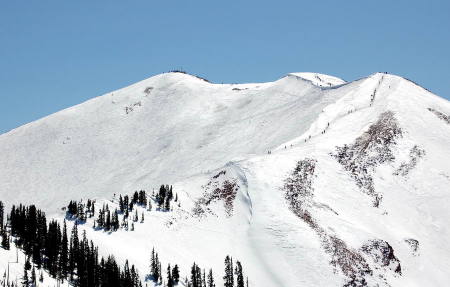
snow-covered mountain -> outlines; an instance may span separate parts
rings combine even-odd
[[[450,235],[450,102],[399,76],[379,73],[351,82],[318,73],[292,73],[274,82],[247,84],[214,84],[197,77],[178,72],[159,75],[59,112],[0,135],[0,199],[8,205],[21,203],[34,204],[61,221],[65,214],[61,210],[71,199],[96,199],[98,204],[117,205],[117,194],[130,194],[143,188],[149,193],[163,184],[172,184],[181,204],[169,212],[145,211],[146,220],[132,231],[105,232],[92,229],[92,220],[81,226],[105,254],[111,253],[121,260],[128,259],[137,266],[143,279],[148,270],[150,252],[154,246],[164,263],[177,262],[186,277],[193,261],[205,268],[214,268],[220,287],[224,257],[229,254],[241,261],[251,286],[446,286],[450,280],[450,246],[447,242]],[[0,249],[0,275],[6,267],[6,261],[16,256],[15,252]]]

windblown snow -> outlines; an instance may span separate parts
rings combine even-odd
[[[241,261],[250,286],[445,286],[450,280],[450,208],[450,102],[399,76],[380,73],[352,82],[317,73],[293,73],[274,82],[243,84],[213,84],[193,76],[181,73],[165,73],[64,110],[0,135],[0,199],[9,206],[20,203],[35,204],[53,217],[62,220],[65,214],[61,209],[71,200],[96,199],[98,204],[118,205],[114,194],[130,194],[143,188],[149,193],[163,184],[172,184],[181,204],[169,212],[145,211],[145,223],[136,224],[134,231],[118,231],[110,234],[92,229],[93,218],[80,226],[105,254],[113,253],[120,261],[127,259],[138,267],[142,280],[148,272],[150,251],[155,246],[164,264],[175,262],[180,265],[182,277],[188,276],[193,261],[203,268],[213,268],[220,286],[223,270],[223,260],[227,254]],[[0,249],[0,275],[6,270],[7,262],[15,260],[16,252]],[[23,269],[16,267],[15,277],[20,277]]]

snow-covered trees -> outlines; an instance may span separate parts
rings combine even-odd
[[[128,286],[133,287],[142,286],[137,271],[133,265],[129,269],[127,261],[123,269],[118,266],[114,258],[110,256],[105,260],[104,258],[98,259],[98,249],[92,242],[87,240],[85,232],[80,240],[77,221],[73,227],[69,241],[65,221],[62,230],[58,221],[52,220],[47,226],[45,214],[32,205],[27,207],[21,205],[17,207],[13,206],[10,216],[11,233],[15,236],[15,241],[18,248],[22,248],[27,258],[24,268],[24,274],[22,280],[23,285],[27,286],[36,281],[36,274],[31,267],[30,259],[39,269],[42,263],[51,277],[61,280],[70,280],[72,285],[81,287],[94,286]],[[31,281],[28,273],[31,269]],[[42,271],[40,277],[42,278]]]

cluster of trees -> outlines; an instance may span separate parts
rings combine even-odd
[[[88,199],[86,204],[84,204],[81,200],[80,202],[74,201],[70,201],[69,205],[67,207],[66,215],[71,219],[75,219],[80,222],[85,222],[88,217],[90,218],[94,216],[95,214],[95,200],[92,200]]]
[[[233,264],[233,260],[231,256],[226,256],[225,261],[225,274],[223,278],[224,280],[224,286],[227,287],[244,287],[244,278],[242,265],[238,260],[236,263],[236,267],[234,268]],[[246,281],[246,286],[248,287],[248,277]],[[233,275],[236,275],[236,282],[235,280],[235,276]]]
[[[244,283],[244,278],[242,265],[238,260],[236,263],[236,267],[234,267],[232,257],[226,255],[225,262],[225,274],[223,278],[224,282],[224,287],[243,287],[248,286],[248,277],[246,281],[246,286]],[[207,275],[204,269],[202,270],[195,262],[191,268],[191,274],[190,281],[187,281],[185,285],[188,287],[216,287],[215,283],[212,268],[209,271]]]
[[[153,249],[151,254],[150,267],[150,279],[156,283],[162,284],[163,280],[163,272],[159,258],[158,253]],[[177,264],[175,264],[172,269],[170,265],[170,263],[167,268],[167,282],[166,286],[169,287],[173,287],[173,286],[178,284],[180,279],[179,268]]]
[[[10,245],[9,241],[10,241],[9,237],[6,231],[6,229],[4,225],[4,205],[2,201],[0,201],[0,236],[2,237],[1,244],[1,245],[4,249],[8,250],[10,249]]]
[[[120,226],[118,212],[116,208],[112,214],[111,213],[108,205],[106,204],[107,205],[103,205],[102,209],[100,209],[98,213],[98,217],[96,221],[94,221],[94,228],[98,228],[103,229],[106,231],[116,231],[118,230]],[[127,228],[128,226],[128,222],[126,222],[126,226],[124,221],[123,226]],[[96,225],[97,222],[97,227]]]
[[[172,186],[166,185],[161,185],[159,191],[155,196],[154,191],[151,197],[147,195],[145,190],[135,191],[131,197],[127,195],[122,196],[122,194],[119,195],[119,208],[112,211],[107,204],[98,210],[98,217],[94,222],[94,228],[109,231],[116,231],[120,228],[124,228],[125,230],[129,230],[129,219],[132,221],[131,226],[131,231],[134,231],[134,223],[139,221],[143,224],[144,220],[144,213],[143,211],[139,217],[138,210],[134,208],[137,205],[142,207],[149,211],[152,211],[152,200],[157,204],[159,210],[163,210],[167,211],[171,210],[171,202],[174,201],[179,203],[177,194],[174,195]],[[66,218],[71,220],[75,219],[78,223],[82,223],[86,222],[86,219],[95,216],[96,209],[95,208],[96,201],[88,199],[86,203],[74,201],[70,201],[67,207]],[[122,219],[120,223],[119,215],[122,215]],[[134,210],[134,214],[130,216],[130,215]]]
[[[8,224],[4,225],[4,205],[0,200],[0,232],[3,248],[9,249],[10,237],[14,238],[15,245],[24,251],[27,259],[24,267],[23,286],[36,286],[36,268],[41,269],[38,281],[43,282],[42,268],[48,271],[49,276],[63,282],[67,279],[71,285],[79,287],[92,286],[142,287],[138,272],[135,267],[126,261],[123,266],[119,266],[113,256],[99,258],[97,246],[86,238],[86,232],[79,236],[77,219],[69,235],[65,219],[61,227],[59,222],[52,220],[47,224],[45,213],[38,209],[34,205],[26,206],[21,205],[12,207],[8,220]],[[163,278],[163,269],[157,252],[153,249],[151,254],[150,271],[149,278],[157,284],[172,287],[180,283],[180,274],[178,265],[167,265],[165,280]],[[243,267],[238,260],[234,266],[232,257],[226,255],[225,262],[225,274],[223,278],[225,287],[248,287],[248,277],[244,285]],[[188,287],[216,287],[212,269],[207,272],[194,262],[191,268],[190,279],[186,278],[184,284]],[[102,216],[101,224],[102,228],[118,229],[118,212],[117,208],[112,216],[107,205],[98,211]],[[94,213],[93,208],[94,202],[80,208],[80,203],[71,201],[67,212],[79,219],[78,215]],[[157,195],[167,199],[172,190],[163,186]],[[141,205],[145,196],[140,198],[140,193],[135,201],[134,195],[131,201]],[[9,282],[3,282],[13,287]],[[127,201],[128,197],[122,200]]]
[[[175,199],[173,193],[172,186],[166,185],[161,185],[159,191],[156,195],[155,200],[158,205],[158,209],[163,209],[167,211],[171,211],[171,201],[173,200],[178,203],[178,197],[176,193],[175,197]]]
[[[17,207],[13,206],[9,218],[10,236],[14,236],[16,247],[22,248],[27,258],[27,262],[33,262],[36,267],[46,269],[50,276],[61,281],[69,280],[73,286],[104,286],[135,287],[142,286],[138,273],[133,264],[130,268],[127,260],[123,267],[118,265],[113,256],[103,257],[99,260],[98,249],[92,242],[87,240],[85,231],[80,238],[78,231],[78,225],[76,220],[69,237],[67,231],[66,222],[61,226],[56,220],[51,220],[48,224],[44,213],[32,205],[26,207],[21,205]],[[23,285],[28,286],[36,283],[35,271],[32,272],[30,280],[27,272],[31,269],[31,263],[27,263],[24,268]]]
[[[120,212],[124,214],[128,217],[128,213],[133,210],[135,204],[140,205],[140,206],[145,208],[149,207],[149,210],[151,210],[151,204],[152,203],[147,200],[147,196],[145,190],[142,190],[138,192],[136,190],[131,199],[130,199],[128,195],[123,196],[119,194],[119,208]]]
[[[168,287],[172,287],[176,285],[180,282],[180,275],[178,265],[175,264],[172,269],[170,263],[167,267],[166,276],[166,280],[163,279],[163,271],[159,257],[157,252],[153,249],[151,254],[149,278],[157,284]],[[245,285],[243,270],[241,263],[238,260],[234,266],[232,257],[226,255],[225,262],[225,274],[223,278],[225,287],[248,287],[248,277]],[[207,272],[199,267],[199,265],[194,262],[191,268],[190,278],[185,277],[184,286],[189,287],[216,287],[212,268]]]

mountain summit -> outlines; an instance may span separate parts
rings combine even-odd
[[[159,250],[162,260],[179,262],[182,274],[187,277],[192,261],[217,271],[217,286],[221,285],[223,258],[229,254],[241,260],[251,286],[443,286],[449,283],[450,247],[445,241],[450,235],[450,102],[399,76],[379,72],[352,82],[317,73],[292,73],[274,82],[241,84],[215,84],[188,74],[174,72],[161,74],[48,116],[0,135],[0,199],[7,204],[34,204],[59,220],[66,216],[61,210],[71,200],[94,199],[98,202],[116,202],[116,195],[145,190],[150,193],[162,184],[171,184],[181,203],[168,212],[146,214],[146,221],[133,232],[116,232],[109,235],[86,224],[80,227],[99,245],[101,254],[113,253],[120,261],[127,259],[137,266],[143,279],[148,269],[148,256],[153,246]],[[6,266],[0,258],[0,271]]]

